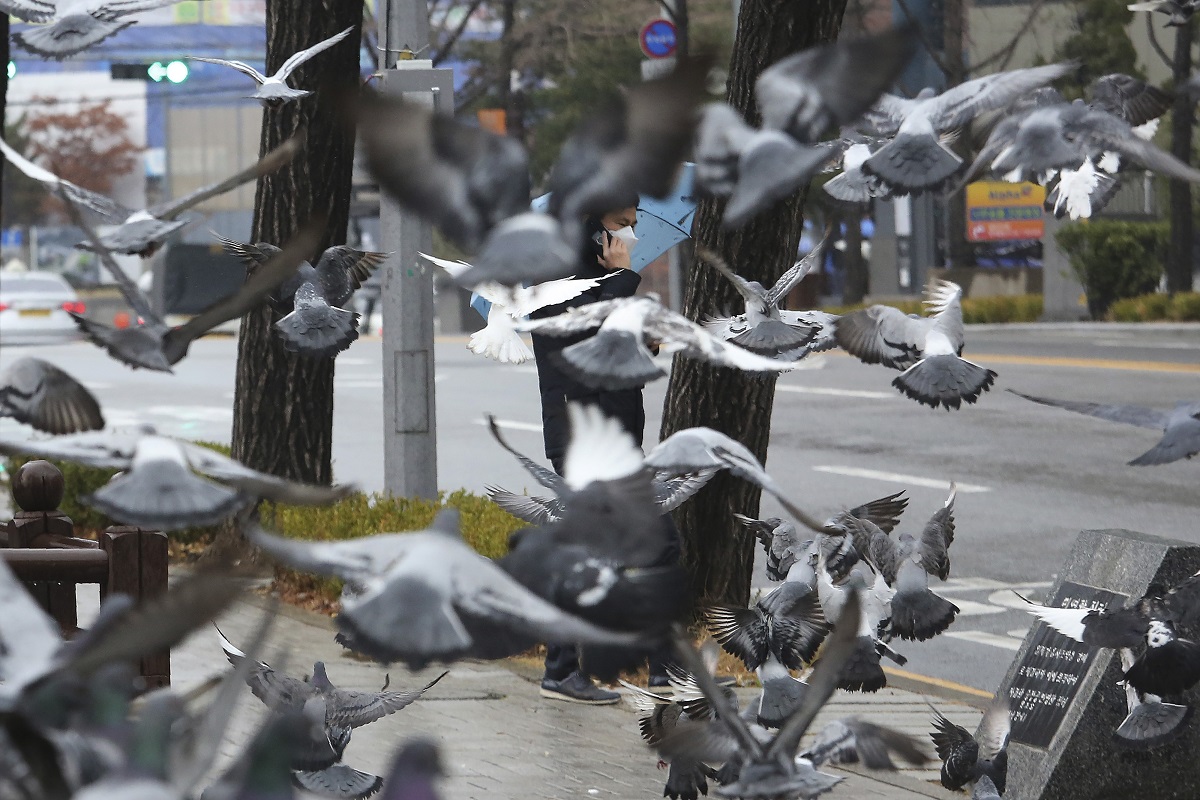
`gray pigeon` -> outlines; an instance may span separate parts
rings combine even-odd
[[[120,767],[75,793],[74,800],[111,800],[118,797],[142,800],[184,800],[185,793],[173,785],[169,780],[171,728],[186,715],[181,697],[168,692],[156,692],[146,698],[131,732],[124,763]]]
[[[950,281],[940,281],[928,287],[926,304],[932,315],[927,317],[910,316],[891,306],[876,305],[841,316],[835,326],[835,336],[841,348],[868,364],[879,364],[904,371],[891,384],[904,395],[932,408],[959,409],[963,401],[972,405],[994,382],[996,373],[961,357],[965,336],[961,306],[962,288]]]
[[[912,100],[885,94],[868,115],[867,121],[874,134],[892,137],[892,141],[871,155],[862,165],[862,171],[880,177],[895,194],[918,193],[940,187],[952,178],[962,166],[963,161],[940,141],[940,136],[948,131],[965,126],[975,117],[984,112],[1003,108],[1026,93],[1068,74],[1076,68],[1074,64],[1054,64],[998,73],[967,81],[938,94],[932,89],[924,89]]]
[[[441,511],[428,530],[403,534],[381,534],[341,542],[303,542],[280,537],[251,526],[245,534],[279,562],[298,570],[342,578],[345,582],[338,624],[341,642],[382,662],[402,661],[417,669],[431,662],[473,657],[488,659],[507,657],[540,641],[593,643],[629,646],[641,643],[636,634],[610,632],[567,613],[530,592],[492,562],[472,550],[460,537],[457,510]]]
[[[103,429],[105,422],[98,401],[84,386],[64,371],[41,359],[22,356],[0,372],[0,417],[10,417],[41,431],[54,434],[65,434]]]
[[[871,155],[886,144],[888,140],[877,137],[869,137],[852,130],[843,130],[841,138],[828,143],[832,150],[831,160],[822,172],[832,172],[840,169],[841,173],[822,183],[822,188],[829,197],[843,204],[862,206],[876,199],[891,199],[891,189],[879,177],[864,172],[862,166]]]
[[[1167,27],[1180,27],[1189,24],[1193,16],[1200,7],[1200,0],[1147,0],[1144,2],[1140,2],[1127,5],[1127,10],[1136,11],[1156,12],[1168,16]]]
[[[444,776],[438,746],[434,741],[426,739],[413,739],[401,746],[394,758],[384,786],[383,800],[440,800],[435,784],[440,777]]]
[[[101,245],[96,247],[102,264],[116,283],[122,294],[138,316],[138,324],[123,329],[110,326],[72,313],[76,323],[88,338],[118,360],[135,369],[139,367],[171,373],[171,367],[185,357],[192,342],[226,321],[244,316],[293,273],[318,243],[322,225],[310,224],[299,231],[280,252],[258,270],[233,294],[213,304],[179,327],[170,327],[155,311],[150,301],[114,260],[110,251]],[[94,245],[100,240],[72,203],[68,202],[66,208]]]
[[[952,722],[934,708],[934,731],[931,736],[938,757],[943,763],[941,770],[941,785],[952,791],[957,791],[969,784],[987,779],[1001,796],[1006,788],[1008,739],[1011,725],[1010,710],[1006,699],[1002,698],[991,704],[981,720],[977,739],[966,730]]]
[[[358,314],[345,308],[355,292],[387,258],[389,254],[364,251],[340,245],[326,249],[314,267],[306,261],[302,263],[293,276],[279,286],[269,297],[270,304],[283,316],[275,325],[289,350],[317,358],[332,357],[344,350],[358,338]],[[244,244],[218,236],[224,250],[242,261],[252,273],[280,250],[268,243]]]
[[[24,49],[45,59],[65,60],[96,45],[137,22],[127,17],[137,13],[171,5],[182,0],[4,0],[2,10],[30,23],[51,23],[13,34],[13,40]]]
[[[994,782],[988,776],[984,775],[977,780],[972,791],[971,800],[1001,800],[1001,795]]]
[[[322,505],[332,503],[354,491],[354,487],[305,485],[258,472],[214,451],[192,443],[157,435],[150,425],[131,431],[105,431],[76,434],[37,440],[22,440],[0,436],[0,454],[23,454],[45,459],[70,461],[97,468],[125,471],[83,500],[121,523],[150,529],[173,530],[212,524],[227,518],[261,498],[292,505]]]
[[[291,800],[296,794],[294,790],[295,778],[291,766],[299,752],[323,735],[322,719],[307,708],[300,710],[295,709],[270,714],[218,779],[201,793],[200,800]]]
[[[1195,456],[1200,450],[1200,403],[1179,402],[1172,411],[1162,411],[1134,405],[1107,405],[1087,402],[1058,400],[1023,394],[1010,389],[1013,394],[1037,403],[1069,410],[1108,421],[1127,424],[1150,429],[1163,431],[1163,437],[1154,447],[1127,463],[1138,466],[1160,465]]]
[[[251,66],[241,61],[206,57],[190,56],[190,60],[216,64],[230,67],[252,78],[257,85],[256,91],[251,97],[258,100],[265,106],[277,106],[309,96],[311,91],[291,88],[286,82],[292,73],[302,65],[322,52],[334,46],[352,33],[354,28],[350,27],[308,48],[295,53],[286,60],[272,76],[266,76]]]
[[[563,349],[558,356],[558,366],[585,386],[615,390],[637,388],[667,375],[654,361],[645,341],[652,340],[667,350],[716,365],[754,372],[783,372],[792,368],[792,364],[767,358],[717,338],[700,325],[664,307],[655,293],[600,301],[572,308],[560,315],[525,321],[517,325],[517,329],[549,336],[565,337],[598,328],[596,334]]]
[[[738,275],[715,253],[708,251],[701,253],[701,258],[716,269],[729,280],[745,303],[743,313],[733,316],[705,320],[705,327],[713,334],[757,354],[769,357],[780,357],[790,360],[811,352],[811,344],[820,329],[804,323],[804,312],[793,312],[780,309],[790,291],[818,265],[825,251],[823,242],[785,272],[769,290],[756,281],[748,281]]]
[[[28,177],[46,186],[49,190],[65,196],[71,201],[82,206],[99,215],[108,222],[118,224],[129,214],[129,210],[124,208],[108,197],[65,180],[26,158],[0,139],[0,151],[6,159]],[[11,2],[7,5],[0,4],[0,10],[8,11],[11,6]]]
[[[855,646],[852,654],[843,667],[838,686],[846,691],[875,692],[887,686],[887,676],[881,665],[881,659],[885,657],[902,667],[908,660],[890,648],[882,631],[886,628],[891,591],[881,576],[875,574],[873,582],[868,582],[861,569],[852,570],[841,584],[835,584],[826,565],[823,551],[818,550],[817,569],[817,592],[825,617],[837,630],[839,626],[853,628],[856,632]],[[857,625],[846,613],[848,598],[855,593],[860,599]]]
[[[912,737],[856,717],[848,717],[827,723],[817,734],[816,739],[798,756],[812,762],[813,766],[862,763],[867,769],[882,770],[896,770],[895,764],[890,757],[894,753],[911,765],[920,766],[928,762],[929,758]]]
[[[1115,743],[1126,749],[1146,751],[1165,745],[1178,737],[1190,720],[1193,710],[1189,705],[1164,702],[1158,695],[1140,693],[1132,684],[1125,682],[1128,714],[1113,734]],[[1127,671],[1131,669],[1136,660],[1130,649],[1121,649],[1122,668]]]

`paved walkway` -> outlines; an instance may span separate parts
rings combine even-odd
[[[605,707],[587,707],[539,698],[536,677],[527,668],[507,662],[453,664],[448,675],[421,700],[394,715],[356,731],[346,754],[346,763],[363,770],[385,774],[391,753],[407,738],[422,734],[440,741],[448,777],[441,788],[446,800],[497,800],[539,798],[661,798],[665,773],[655,769],[656,756],[640,741],[632,708],[626,703]],[[331,620],[287,607],[278,619],[264,659],[278,666],[284,659],[290,672],[306,674],[315,660],[325,660],[332,681],[345,688],[378,689],[389,671],[392,689],[416,687],[438,675],[438,668],[412,674],[398,665],[389,670],[349,657],[333,640]],[[928,739],[930,712],[923,695],[890,688],[873,695],[839,693],[818,720],[856,714]],[[926,769],[888,774],[842,771],[846,779],[829,797],[907,799],[956,796],[936,785],[937,771]],[[173,653],[172,666],[175,686],[186,690],[227,668],[214,631],[201,631]],[[254,597],[237,605],[219,623],[234,643],[242,643],[257,623],[260,600]],[[262,707],[247,690],[233,722],[226,755],[232,758],[253,727]],[[981,711],[963,704],[931,698],[948,717],[973,731]],[[746,689],[747,701],[755,693]]]

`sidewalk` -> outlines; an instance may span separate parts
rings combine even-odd
[[[447,676],[420,700],[392,716],[355,731],[344,761],[356,768],[385,775],[392,752],[408,737],[423,735],[439,740],[448,777],[441,786],[445,800],[524,800],[528,798],[661,798],[666,773],[656,769],[656,756],[641,742],[631,705],[589,707],[542,699],[530,670],[504,662],[471,662],[452,665]],[[276,622],[264,660],[295,674],[308,674],[314,660],[325,660],[332,682],[343,688],[378,689],[390,671],[392,689],[416,688],[443,671],[438,667],[412,674],[400,665],[389,669],[351,658],[333,640],[333,624],[326,618],[285,606]],[[931,713],[922,695],[890,688],[873,695],[838,693],[816,722],[853,714],[914,734],[928,743]],[[937,784],[937,769],[906,770],[893,774],[831,769],[847,778],[829,797],[908,799],[955,797]],[[172,653],[173,684],[183,691],[228,668],[214,631],[204,629]],[[224,615],[220,627],[235,644],[243,644],[259,618],[261,599],[253,595]],[[233,721],[225,756],[232,759],[252,730],[263,707],[247,690]],[[981,711],[963,704],[931,697],[947,717],[973,731]],[[756,690],[740,690],[744,702],[756,695]]]

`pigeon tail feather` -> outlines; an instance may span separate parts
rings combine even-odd
[[[981,394],[989,389],[997,376],[996,372],[954,355],[949,354],[923,358],[892,381],[892,385],[909,398],[935,409],[940,405],[948,410],[960,408],[962,401],[974,404]]]
[[[903,639],[921,641],[929,639],[946,630],[953,622],[960,610],[957,606],[928,589],[917,592],[901,592],[892,597],[890,625],[888,629],[890,633]]]
[[[180,464],[160,462],[122,474],[86,498],[86,502],[112,518],[126,524],[148,529],[168,531],[215,524],[227,518],[253,501],[251,497],[196,475]]]
[[[640,388],[651,381],[665,376],[665,372],[659,368],[641,345],[636,335],[628,331],[601,330],[594,336],[565,348],[558,355],[558,365],[571,377],[589,387],[614,390]]]
[[[963,161],[933,134],[906,134],[900,134],[866,160],[862,166],[864,172],[878,176],[896,194],[905,194],[936,189],[951,180],[963,165]]]
[[[1153,749],[1168,743],[1180,735],[1185,725],[1190,721],[1193,711],[1190,706],[1163,702],[1144,702],[1134,707],[1113,735],[1115,743],[1127,749],[1144,751]]]
[[[313,358],[332,357],[348,348],[359,336],[357,328],[358,317],[356,313],[333,306],[321,305],[320,306],[300,307],[278,321],[275,326],[282,336],[286,349]]]

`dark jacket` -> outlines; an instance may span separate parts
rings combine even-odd
[[[570,435],[566,407],[567,401],[595,404],[609,416],[618,419],[640,448],[643,440],[645,416],[641,389],[610,391],[585,386],[562,372],[553,361],[551,355],[594,334],[594,330],[572,336],[556,337],[531,334],[539,381],[545,450],[546,457],[553,462],[561,460],[565,455]],[[630,270],[620,270],[591,289],[565,303],[540,309],[530,315],[536,319],[562,314],[569,308],[587,305],[601,300],[632,296],[640,285],[641,275]],[[581,253],[576,278],[596,278],[610,274],[596,260],[602,249],[589,238],[601,228],[593,221],[588,227],[588,239]]]

